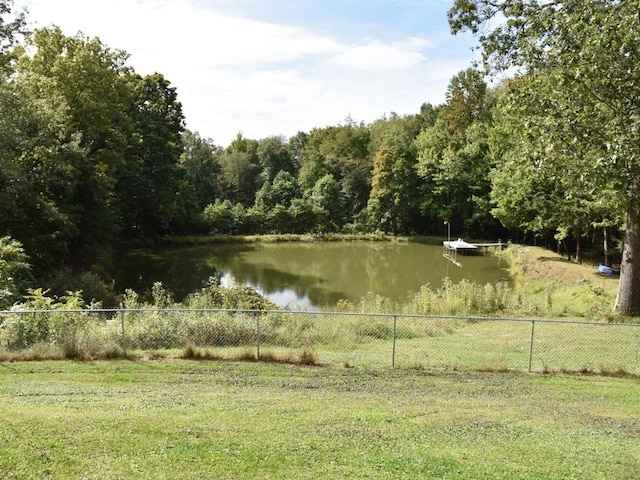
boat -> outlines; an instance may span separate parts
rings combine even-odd
[[[612,275],[612,276],[616,275],[620,275],[620,269],[618,269],[602,264],[600,264],[598,268],[599,272],[605,275]]]

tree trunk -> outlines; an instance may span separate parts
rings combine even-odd
[[[621,266],[621,272],[618,292],[614,309],[615,314],[631,316],[636,316],[640,315],[640,199],[635,194],[628,202],[626,227]]]
[[[611,267],[612,265],[610,253],[611,236],[609,227],[605,226],[603,228],[603,237],[604,261],[604,265]]]

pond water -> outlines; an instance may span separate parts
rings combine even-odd
[[[355,241],[342,242],[239,244],[217,244],[130,251],[118,258],[116,286],[120,291],[130,288],[141,294],[149,291],[154,282],[159,281],[180,301],[187,295],[204,287],[211,276],[218,277],[223,285],[245,284],[253,287],[281,307],[312,309],[330,309],[340,298],[355,302],[370,292],[399,301],[425,284],[438,288],[448,276],[454,283],[464,279],[481,284],[508,281],[507,265],[500,257],[492,254],[481,256],[457,256],[462,268],[443,258],[442,246],[408,243]]]

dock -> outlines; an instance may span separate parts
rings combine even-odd
[[[507,244],[500,241],[487,243],[470,243],[459,238],[454,241],[443,241],[443,256],[457,266],[462,267],[461,263],[457,261],[457,253],[472,255],[492,249],[501,249],[506,248]]]

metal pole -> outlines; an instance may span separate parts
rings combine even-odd
[[[260,318],[259,314],[256,314],[256,342],[257,358],[259,361],[260,357],[260,323],[259,318]]]
[[[392,356],[392,368],[395,368],[396,345],[397,324],[397,316],[394,315],[393,320],[393,335]]]
[[[126,342],[125,327],[125,323],[126,309],[123,313],[122,311],[121,320],[121,333],[122,337],[121,342],[121,347],[124,355],[126,358]]]
[[[533,348],[534,338],[535,324],[535,320],[532,320],[531,332],[530,343],[529,355],[528,370],[530,373],[532,370],[532,366]]]

